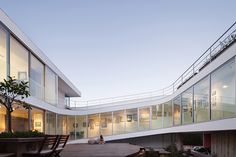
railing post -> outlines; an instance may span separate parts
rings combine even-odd
[[[212,59],[212,52],[211,48],[213,47],[210,47],[209,52],[210,50],[209,56],[210,54],[210,63]]]
[[[195,73],[195,68],[193,63],[193,70],[192,68],[193,72],[193,77]]]

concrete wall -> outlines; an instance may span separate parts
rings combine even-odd
[[[57,107],[61,108],[65,108],[65,92],[63,92],[59,87],[58,94],[58,103]]]
[[[222,132],[217,132],[211,133],[211,150],[212,154],[216,154],[216,157],[235,157],[236,155],[236,131],[226,131]]]

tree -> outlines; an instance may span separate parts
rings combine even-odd
[[[11,77],[9,75],[7,81],[5,78],[3,82],[0,82],[0,104],[1,104],[6,107],[7,121],[7,130],[8,132],[12,132],[11,125],[11,113],[14,111],[13,106],[15,104],[23,106],[26,109],[31,109],[31,106],[23,101],[23,99],[28,97],[30,96],[28,82],[16,80]]]

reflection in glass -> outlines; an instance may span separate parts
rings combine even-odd
[[[163,104],[159,104],[159,105],[152,106],[152,129],[155,129],[162,128],[162,114]]]
[[[57,103],[57,90],[58,92],[57,83],[57,77],[55,73],[50,69],[47,67],[45,67],[45,101],[53,105],[56,105]]]
[[[189,124],[193,123],[193,117],[192,108],[193,110],[192,105],[193,107],[192,103],[193,105],[193,88],[189,88],[189,89],[182,93],[182,102],[181,100],[182,106],[182,123],[185,124]]]
[[[146,130],[150,129],[150,108],[148,107],[146,108],[140,108],[139,111],[139,130]]]
[[[135,109],[127,109],[126,112],[126,132],[134,132],[138,131],[138,119],[137,112],[137,108]]]
[[[236,109],[235,102],[235,61],[236,60],[232,59],[226,63],[221,67],[211,74],[211,118],[214,120],[232,117],[235,117],[235,107]]]
[[[126,119],[125,117],[124,110],[120,110],[122,111],[114,111],[113,114],[113,134],[121,134],[125,132],[125,123]]]
[[[31,96],[33,96],[42,100],[44,99],[44,66],[37,58],[32,55],[31,54],[30,61],[30,90]]]
[[[2,80],[6,78],[6,32],[0,25],[0,81],[4,81]]]
[[[209,113],[209,76],[208,76],[196,84],[194,86],[194,122],[200,122],[209,121],[210,118]]]
[[[31,114],[31,129],[36,130],[40,132],[44,132],[44,111],[36,108],[32,107]]]
[[[28,81],[28,58],[29,54],[28,50],[19,43],[16,39],[11,36],[10,39],[10,75],[14,78],[19,80]]]
[[[101,134],[105,136],[110,135],[112,135],[112,112],[107,112],[109,113],[101,113],[100,116],[100,120]]]
[[[173,102],[174,106],[174,110],[173,114],[174,118],[174,125],[180,125],[181,123],[181,99],[180,95],[176,97]]]
[[[88,137],[98,137],[100,135],[100,131],[99,128],[100,130],[100,125],[99,114],[92,114],[94,115],[89,115],[88,118]]]
[[[164,106],[164,112],[163,119],[164,127],[169,127],[173,125],[172,109],[173,105],[172,107],[172,101],[170,101],[168,102],[163,104]]]

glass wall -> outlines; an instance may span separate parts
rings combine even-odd
[[[88,137],[98,137],[100,134],[100,125],[99,114],[95,114],[93,115],[89,115],[88,118],[88,126],[89,124],[88,129]]]
[[[194,122],[201,122],[208,121],[210,120],[209,109],[209,76],[208,76],[196,84],[194,86]]]
[[[152,107],[152,129],[155,129],[162,128],[162,117],[163,113],[162,115],[163,109],[162,104],[157,105],[153,106]]]
[[[87,126],[88,126],[86,122],[86,116],[76,116],[76,139],[87,138]]]
[[[57,127],[56,131],[57,129],[57,134],[62,135],[66,135],[67,133],[67,116],[65,115],[57,115]]]
[[[26,81],[28,81],[28,62],[29,54],[28,50],[19,43],[16,39],[11,36],[10,39],[10,75],[16,79]]]
[[[211,118],[214,120],[232,117],[236,116],[235,115],[236,110],[235,101],[235,61],[236,60],[232,59],[226,63],[221,67],[211,74]]]
[[[29,129],[29,121],[28,110],[27,110],[21,106],[17,105],[13,105],[13,110],[14,110],[11,115],[12,117],[12,121],[11,119],[12,125],[12,131],[28,131]]]
[[[138,131],[138,121],[137,108],[133,109],[127,109],[126,112],[126,132],[134,132]]]
[[[172,110],[173,108],[172,101],[169,101],[169,102],[162,104],[164,105],[164,109],[163,122],[164,127],[169,127],[173,125],[173,120],[172,113],[173,111]]]
[[[56,114],[51,112],[46,112],[46,120],[45,133],[51,135],[57,134],[56,133]]]
[[[31,114],[31,128],[32,130],[36,130],[40,132],[44,132],[44,111],[36,108],[32,107]]]
[[[0,81],[4,81],[2,80],[6,78],[6,72],[7,74],[6,69],[6,32],[0,25]]]
[[[146,130],[150,129],[150,107],[146,107],[148,108],[140,108],[139,111],[139,130]]]
[[[0,133],[6,131],[6,111],[5,107],[0,104]]]
[[[78,126],[75,121],[75,116],[67,116],[67,134],[70,135],[69,139],[71,140],[75,140],[76,139],[75,134],[75,130]]]
[[[108,112],[106,113],[101,113],[100,116],[100,120],[101,134],[105,136],[108,135],[112,135],[112,112]]]
[[[57,83],[57,77],[55,73],[50,69],[47,67],[45,67],[45,101],[53,105],[56,105],[57,103],[57,94],[58,90]]]
[[[193,123],[193,89],[192,87],[190,88],[184,92],[182,94],[182,102],[181,100],[182,106],[182,123],[185,124],[189,124]]]
[[[126,119],[125,117],[124,110],[119,110],[121,111],[114,111],[113,114],[113,134],[121,134],[125,132],[125,123]]]
[[[173,102],[174,106],[174,110],[173,114],[174,118],[174,125],[177,126],[175,125],[180,125],[181,123],[181,96],[180,95],[176,97]]]
[[[30,60],[30,90],[31,96],[33,96],[42,100],[44,99],[44,66],[35,56],[31,55]]]

